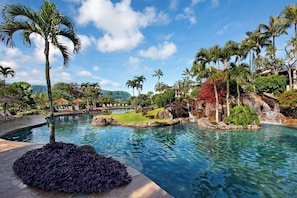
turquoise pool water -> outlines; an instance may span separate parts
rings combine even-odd
[[[58,116],[56,122],[56,140],[78,144],[92,144],[99,153],[112,157],[127,165],[135,168],[147,176],[175,197],[293,197],[297,197],[297,130],[275,125],[263,125],[261,130],[252,132],[246,131],[227,132],[207,130],[197,127],[195,123],[146,129],[136,129],[121,127],[95,127],[91,125],[92,115]],[[47,143],[49,139],[49,128],[44,126],[11,134],[3,138],[12,140],[39,143]]]

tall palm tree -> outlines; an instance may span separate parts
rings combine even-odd
[[[5,78],[9,77],[7,76],[10,75],[12,77],[14,77],[15,72],[9,67],[5,67],[1,65],[0,66],[0,73],[3,77],[4,95],[6,94],[5,91]]]
[[[276,52],[275,38],[281,35],[286,34],[287,34],[286,29],[286,25],[282,19],[283,18],[270,16],[269,24],[268,25],[264,24],[260,24],[259,26],[260,30],[262,30],[264,34],[265,35],[269,38],[272,38],[272,43],[273,55],[272,59],[275,65],[276,54],[275,52]]]
[[[155,70],[155,74],[151,75],[154,77],[156,76],[158,79],[158,84],[160,80],[160,77],[164,75],[162,71],[159,69],[157,70]]]
[[[132,88],[133,96],[135,96],[134,91],[134,90],[136,86],[136,81],[134,80],[129,80],[126,82],[126,86],[129,88]]]
[[[73,52],[75,53],[79,51],[81,46],[80,41],[75,32],[75,27],[70,18],[62,15],[57,9],[55,5],[48,0],[45,0],[42,5],[39,11],[36,11],[26,6],[18,4],[5,5],[2,11],[3,22],[0,26],[0,39],[7,45],[13,47],[14,45],[13,36],[15,32],[22,31],[21,35],[25,45],[31,45],[30,34],[36,34],[40,36],[44,39],[45,70],[45,73],[47,86],[50,110],[49,122],[50,130],[50,143],[55,143],[55,134],[54,111],[52,94],[51,90],[50,69],[50,62],[49,58],[50,46],[52,45],[59,49],[62,54],[64,62],[64,66],[67,67],[69,60],[69,48],[60,42],[60,38],[64,37],[72,41],[74,47]]]
[[[293,24],[294,26],[295,35],[295,39],[297,39],[297,5],[293,4],[285,7],[285,9],[281,12],[280,17],[282,17],[285,21],[287,29],[288,28]],[[297,60],[295,63],[295,74],[297,77]],[[295,52],[295,59],[297,59],[297,49]],[[296,79],[295,81],[295,85],[297,83]],[[297,46],[295,45],[294,47],[296,48]]]
[[[255,31],[251,32],[252,31],[246,32],[246,36],[248,36],[242,41],[241,45],[244,49],[250,53],[250,65],[251,67],[254,62],[255,58],[260,54],[261,50],[261,48],[271,45],[271,40],[269,40],[267,36],[262,33],[258,27]]]
[[[138,91],[140,96],[141,92],[141,91],[143,87],[143,82],[147,79],[142,75],[140,76],[135,76],[134,79],[136,83],[136,87],[135,87]]]
[[[247,82],[248,80],[251,76],[251,72],[249,66],[245,63],[241,63],[240,65],[232,64],[231,62],[231,68],[230,72],[231,76],[231,79],[235,79],[236,83],[237,97],[237,105],[240,105],[240,84]]]

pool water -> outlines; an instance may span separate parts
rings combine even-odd
[[[155,182],[174,197],[293,197],[297,197],[297,130],[277,125],[263,125],[259,131],[237,131],[231,132],[208,130],[200,128],[194,123],[190,123],[165,127],[160,127],[144,129],[136,129],[117,126],[97,127],[91,125],[92,115],[72,115],[56,117],[56,141],[72,142],[79,145],[90,144],[96,148],[97,152],[107,156],[111,156],[128,166],[135,168]],[[40,127],[21,131],[5,136],[5,139],[38,143],[49,143],[49,130],[47,125]]]

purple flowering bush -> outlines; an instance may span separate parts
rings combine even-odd
[[[92,151],[92,149],[85,149],[84,147],[80,147],[70,143],[56,142],[57,143],[48,144],[40,148],[29,151],[14,162],[13,167],[14,171],[22,180],[25,184],[34,186],[44,190],[54,190],[64,192],[79,192],[83,193],[102,192],[120,186],[127,184],[132,180],[131,176],[127,173],[127,169],[124,165],[110,157],[103,156]]]

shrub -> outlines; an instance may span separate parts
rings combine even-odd
[[[256,92],[259,94],[261,94],[265,92],[270,93],[272,93],[277,96],[284,92],[286,89],[286,82],[287,78],[285,76],[281,75],[270,75],[268,76],[262,76],[258,77],[255,81]]]
[[[234,107],[230,110],[230,114],[226,122],[228,124],[241,125],[244,127],[242,128],[247,128],[249,124],[250,125],[253,124],[260,125],[260,121],[258,116],[255,110],[250,106],[243,106],[239,105]]]
[[[153,99],[154,103],[155,104],[159,107],[164,107],[168,104],[169,104],[174,101],[175,97],[175,93],[174,90],[168,90],[161,94],[158,94],[154,95]]]
[[[297,108],[297,90],[293,89],[293,90],[286,91],[279,96],[278,99],[281,106],[281,107],[286,108],[292,109],[293,110]]]

